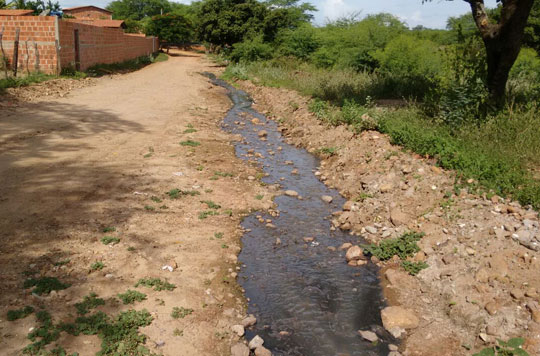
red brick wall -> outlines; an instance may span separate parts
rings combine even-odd
[[[121,62],[145,55],[149,55],[158,50],[159,47],[157,38],[149,37],[134,36],[129,34],[124,34],[122,29],[116,28],[109,28],[99,27],[67,20],[61,20],[59,23],[59,29],[61,48],[60,54],[62,67],[73,66],[75,62],[74,29],[78,29],[79,33],[80,53],[81,71],[96,64],[105,64]]]
[[[83,18],[104,19],[112,19],[112,14],[107,12],[100,11],[95,9],[76,9],[74,10],[65,10],[64,12],[67,14],[74,16],[76,18]]]
[[[86,24],[72,22],[65,20],[58,20],[59,29],[60,61],[62,68],[73,65],[75,61],[74,40],[74,30],[79,29],[81,71],[96,64],[120,62],[149,54],[159,49],[157,38],[132,35],[123,33],[122,29],[98,27]],[[55,73],[57,68],[57,59],[55,45],[55,17],[29,16],[0,16],[0,30],[4,26],[4,33],[2,43],[10,65],[13,57],[13,43],[16,28],[20,28],[19,59],[19,73],[27,72],[27,58],[29,71],[35,71],[36,57],[34,47],[34,42],[38,44],[39,60],[39,71],[46,73]],[[28,52],[26,48],[26,41],[28,41]]]
[[[16,28],[20,28],[19,47],[18,71],[22,73],[27,71],[27,62],[30,71],[35,71],[36,59],[36,55],[34,43],[37,43],[37,48],[39,60],[39,70],[48,73],[54,73],[56,68],[55,31],[55,17],[31,16],[0,16],[0,30],[4,28],[2,44],[11,68],[13,65],[13,50]],[[29,46],[27,51],[26,43]]]

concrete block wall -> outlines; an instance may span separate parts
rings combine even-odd
[[[75,65],[75,54],[74,33],[77,29],[79,33],[80,55],[80,67],[82,71],[96,64],[112,63],[121,62],[145,55],[149,55],[159,49],[159,43],[157,38],[126,34],[120,28],[108,28],[73,22],[66,19],[58,19],[54,17],[32,16],[0,16],[0,30],[4,27],[2,44],[10,65],[13,57],[13,45],[16,27],[20,29],[19,46],[19,73],[25,73],[27,69],[32,72],[36,70],[36,59],[39,58],[39,71],[52,74],[57,72],[57,57],[55,43],[58,34],[60,59],[59,64],[63,68]],[[34,41],[37,45],[39,56],[35,54]],[[26,41],[28,41],[28,52],[26,48]]]

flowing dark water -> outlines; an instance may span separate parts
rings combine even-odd
[[[279,183],[283,190],[294,190],[300,194],[303,200],[283,195],[275,199],[280,215],[275,217],[262,213],[252,214],[243,221],[242,226],[248,230],[242,238],[243,248],[238,258],[243,266],[238,278],[249,299],[248,312],[257,316],[257,325],[246,333],[248,339],[258,334],[266,341],[264,345],[276,355],[328,356],[339,355],[386,355],[388,338],[381,327],[380,310],[384,305],[376,267],[370,264],[362,267],[350,267],[345,263],[344,251],[331,251],[326,247],[333,246],[337,248],[345,242],[359,243],[357,238],[341,231],[330,231],[330,217],[333,212],[340,209],[345,201],[336,190],[330,189],[318,180],[314,173],[319,163],[317,158],[305,151],[285,143],[277,128],[277,124],[251,108],[252,101],[247,94],[206,73],[215,84],[226,88],[234,105],[225,117],[223,125],[224,129],[235,134],[241,134],[244,140],[236,145],[236,154],[243,159],[248,159],[248,149],[263,154],[257,160],[267,175],[262,181],[269,184]],[[359,329],[376,331],[383,340],[374,345],[364,340],[356,333]],[[275,228],[268,227],[257,219],[257,215],[271,220]],[[320,200],[323,195],[333,196],[333,202],[329,204]],[[261,140],[257,134],[261,130],[267,131],[267,140]],[[255,117],[266,125],[255,125],[250,121]],[[314,243],[305,243],[303,237],[315,237]],[[290,335],[280,335],[280,331],[287,331]],[[298,169],[298,174],[291,174],[292,169]],[[281,239],[281,245],[276,245],[276,238]]]

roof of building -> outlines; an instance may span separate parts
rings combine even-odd
[[[68,12],[70,11],[83,9],[88,8],[93,8],[100,11],[109,13],[113,13],[111,11],[95,6],[91,5],[88,5],[84,6],[80,6],[68,8],[63,8],[63,11],[66,12],[66,11]]]
[[[0,9],[0,16],[25,16],[30,15],[34,12],[33,10],[15,9]]]

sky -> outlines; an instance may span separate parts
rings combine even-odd
[[[419,25],[431,28],[445,28],[447,18],[451,16],[457,16],[470,12],[470,7],[466,2],[461,0],[448,1],[444,0],[434,0],[422,4],[422,0],[306,0],[316,6],[319,11],[315,14],[315,23],[322,26],[327,20],[332,20],[351,13],[360,11],[362,16],[383,12],[387,12],[395,15],[412,27]],[[60,0],[62,7],[69,7],[85,5],[93,5],[101,7],[105,7],[110,1],[108,0]],[[497,0],[486,0],[485,2],[488,7],[494,7]],[[190,4],[191,0],[172,0],[182,3]]]

